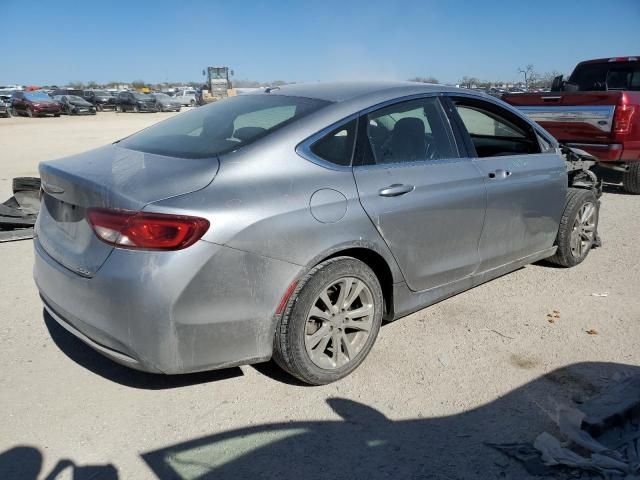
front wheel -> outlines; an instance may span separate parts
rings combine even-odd
[[[29,118],[33,118],[34,117],[34,113],[32,109],[30,108],[28,108],[26,109],[27,115]]]
[[[138,105],[134,105],[132,110],[133,110],[134,113],[139,113],[140,110]]]
[[[315,385],[331,383],[350,374],[364,361],[375,341],[381,324],[384,304],[380,284],[374,272],[365,263],[350,257],[337,257],[326,261],[313,268],[298,284],[279,322],[274,339],[274,359],[284,369],[304,382]]]
[[[556,240],[557,252],[547,260],[562,267],[573,267],[582,262],[587,256],[597,239],[597,230],[599,218],[599,203],[595,194],[592,190],[569,188],[566,199],[565,208],[560,223]]]
[[[640,194],[640,161],[636,161],[629,164],[628,170],[624,173],[623,178],[623,187],[626,192],[634,194]]]

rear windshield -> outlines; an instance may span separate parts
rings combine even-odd
[[[576,85],[579,91],[631,90],[640,91],[640,62],[614,62],[587,64],[578,65],[569,79],[569,83]]]
[[[260,94],[232,97],[201,107],[159,123],[127,138],[120,142],[123,147],[144,152],[184,158],[204,158],[211,157],[235,150],[256,140],[321,108],[331,102],[309,98]]]

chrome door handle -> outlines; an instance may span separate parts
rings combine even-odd
[[[393,197],[403,195],[412,191],[416,188],[412,185],[404,184],[393,184],[379,190],[379,195],[386,197]]]
[[[493,178],[502,179],[509,177],[513,173],[510,171],[501,169],[497,169],[495,172],[491,172],[488,174],[489,178],[495,179]]]

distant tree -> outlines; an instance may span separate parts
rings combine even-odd
[[[438,84],[440,83],[438,79],[432,76],[425,77],[421,77],[417,76],[412,78],[411,78],[407,81],[422,83],[434,84]]]
[[[97,82],[93,80],[92,80],[87,83],[87,88],[92,89],[98,88],[99,86]]]
[[[115,88],[122,83],[119,81],[110,81],[106,83],[106,87],[109,88]]]
[[[554,78],[562,74],[555,70],[550,71],[552,72],[546,72],[538,77],[533,85],[536,88],[544,88],[546,89],[551,88]]]
[[[476,79],[478,78],[472,77],[464,76],[459,83],[462,86],[466,88],[471,88],[480,84],[480,80]]]
[[[275,80],[271,82],[269,82],[269,86],[281,86],[291,83],[283,80]]]
[[[85,87],[84,83],[81,81],[71,81],[70,83],[69,81],[69,86],[73,88],[74,89],[84,89]]]
[[[531,87],[531,84],[536,82],[538,75],[535,71],[533,64],[529,64],[524,67],[519,67],[518,72],[524,76],[524,84],[527,89]]]

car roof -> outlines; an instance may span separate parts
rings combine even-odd
[[[441,85],[402,81],[337,81],[335,82],[323,82],[291,84],[265,89],[264,93],[269,94],[296,96],[319,99],[334,102],[341,102],[364,96],[377,96],[383,92],[387,92],[391,96],[400,96],[404,93],[409,94],[437,92],[460,92],[458,88]],[[259,95],[264,92],[254,92]]]

